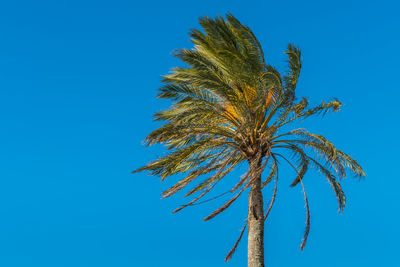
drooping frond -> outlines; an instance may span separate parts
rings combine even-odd
[[[352,172],[356,176],[360,177],[364,177],[365,173],[357,161],[353,159],[348,155],[335,147],[332,142],[329,141],[321,135],[309,133],[309,132],[303,129],[299,129],[274,137],[274,142],[271,142],[275,145],[283,144],[296,144],[301,146],[305,148],[312,148],[317,155],[325,159],[328,166],[333,168],[340,178],[347,176],[345,170],[346,168]],[[294,136],[293,140],[290,136]],[[283,140],[279,138],[286,138]]]
[[[263,188],[269,184],[272,179],[276,176],[277,176],[278,166],[277,168],[277,164],[275,161],[270,169],[270,173],[263,183],[262,183],[261,187]]]
[[[305,153],[303,149],[302,149],[296,145],[284,145],[286,146],[281,146],[282,148],[286,148],[291,150],[294,154],[297,154],[300,158],[302,157],[306,157],[307,161],[311,164],[311,166],[315,169],[321,174],[326,177],[328,182],[332,187],[336,196],[338,202],[339,212],[342,212],[345,206],[346,201],[345,200],[345,195],[342,189],[340,184],[336,179],[335,177],[327,167],[325,167],[316,160]],[[296,170],[299,176],[300,172]],[[293,186],[293,182],[292,185],[290,186]]]
[[[240,155],[239,158],[236,154],[232,154],[228,156],[224,154],[222,155],[227,158],[214,157],[205,165],[201,167],[197,168],[193,171],[187,176],[169,189],[163,192],[162,194],[164,198],[176,193],[177,192],[201,175],[204,175],[214,171],[217,172],[207,180],[210,180],[202,189],[206,186],[219,179],[223,178],[226,174],[225,168],[229,165],[228,171],[236,165],[240,160]]]
[[[228,253],[225,258],[225,262],[228,262],[232,257],[236,250],[238,245],[240,242],[245,231],[247,226],[247,221],[241,230],[241,232],[237,240],[232,248]]]
[[[213,218],[224,211],[240,196],[242,192],[250,186],[250,183],[247,183],[238,193],[223,205],[202,220],[207,221]]]
[[[306,216],[305,229],[301,245],[300,246],[300,250],[303,250],[307,242],[308,237],[310,230],[311,223],[310,220],[310,210],[307,195],[302,181],[300,180],[302,187],[304,195],[305,204],[306,208]]]
[[[326,177],[329,183],[332,187],[335,193],[338,203],[338,208],[339,212],[343,212],[346,202],[345,194],[344,193],[339,182],[338,182],[333,174],[327,169],[315,160],[311,158],[309,158],[311,161],[316,167],[320,172],[322,174]]]
[[[310,212],[308,199],[305,188],[303,183],[302,178],[300,178],[300,185],[301,183],[304,198],[306,211],[306,219],[304,235],[300,246],[300,250],[303,250],[306,244],[308,237],[310,229]],[[296,168],[290,161],[280,154],[276,153],[275,153],[272,155],[279,156],[282,158],[294,169],[298,176],[296,177],[301,177],[301,176],[299,172]]]
[[[275,180],[275,184],[272,197],[269,204],[268,208],[264,216],[264,221],[266,220],[275,202],[277,190],[278,182],[278,170],[277,173]]]

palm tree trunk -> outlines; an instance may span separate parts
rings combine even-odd
[[[261,174],[257,171],[252,173],[258,177],[251,177],[255,179],[254,180],[250,190],[249,196],[248,213],[248,267],[264,267],[264,222],[263,201],[263,197],[261,189]],[[258,170],[261,168],[261,163],[262,162],[258,161],[250,165],[250,169],[251,168]]]

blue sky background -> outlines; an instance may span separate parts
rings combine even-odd
[[[163,153],[162,147],[143,149],[142,140],[157,124],[152,122],[152,114],[168,106],[167,102],[155,99],[156,90],[160,85],[160,76],[180,63],[170,55],[174,48],[191,48],[187,34],[190,28],[198,27],[198,17],[204,15],[213,16],[231,11],[241,22],[250,26],[261,42],[268,62],[281,70],[285,69],[285,49],[288,42],[293,42],[303,49],[304,65],[298,89],[298,96],[308,96],[313,104],[337,96],[344,104],[340,113],[328,115],[322,120],[312,120],[302,125],[326,136],[363,165],[367,174],[365,181],[350,178],[342,184],[349,200],[345,212],[338,215],[335,197],[328,184],[323,178],[311,173],[305,178],[312,216],[312,226],[307,247],[301,253],[298,248],[303,234],[305,217],[303,197],[300,188],[288,188],[294,173],[289,170],[282,172],[277,201],[266,225],[266,266],[323,266],[327,267],[342,266],[399,266],[398,256],[400,232],[399,198],[400,178],[396,169],[398,158],[398,125],[400,21],[396,1],[203,1],[1,1],[0,6],[0,243],[0,265],[9,267],[32,266],[48,267],[59,266],[99,267],[118,266],[157,267],[246,266],[246,241],[242,242],[228,266],[222,260],[236,239],[246,216],[246,201],[245,197],[211,222],[201,220],[221,202],[188,209],[174,216],[169,213],[185,201],[181,195],[167,200],[160,200],[160,193],[177,179],[161,183],[158,178],[143,174],[131,175],[130,171],[148,162]]]

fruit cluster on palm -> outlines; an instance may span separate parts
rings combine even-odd
[[[238,241],[228,255],[226,261],[231,257],[246,227],[248,228],[248,267],[264,266],[263,248],[264,222],[275,200],[280,164],[284,162],[295,170],[296,174],[291,186],[300,185],[304,192],[307,216],[306,229],[301,248],[305,245],[310,226],[308,203],[302,180],[310,167],[315,168],[327,179],[336,195],[340,212],[344,207],[346,201],[339,180],[345,177],[347,170],[360,177],[365,175],[359,164],[348,155],[336,148],[330,141],[318,134],[311,133],[304,129],[286,130],[295,122],[313,116],[338,111],[342,104],[336,99],[310,108],[306,98],[298,98],[295,93],[302,63],[300,49],[289,43],[286,53],[288,57],[288,71],[283,75],[266,63],[260,43],[250,29],[228,13],[225,19],[221,17],[213,19],[206,17],[200,18],[200,24],[204,31],[191,30],[190,35],[195,48],[178,50],[175,55],[185,63],[185,67],[174,68],[170,74],[166,75],[158,97],[171,100],[173,104],[169,109],[155,114],[155,120],[166,122],[162,126],[150,133],[146,139],[148,145],[157,144],[165,144],[170,153],[135,171],[149,171],[153,175],[158,175],[163,180],[172,175],[185,173],[184,178],[163,193],[163,197],[168,197],[193,184],[185,196],[195,196],[191,201],[175,210],[175,212],[187,207],[204,201],[204,197],[238,165],[243,162],[248,163],[248,171],[238,179],[237,184],[227,192],[233,196],[228,201],[204,219],[209,220],[225,210],[245,191],[249,191],[248,199],[249,205],[246,224]],[[268,207],[264,207],[263,190],[270,182],[274,182],[274,192]],[[288,159],[285,151],[290,152],[295,156]]]

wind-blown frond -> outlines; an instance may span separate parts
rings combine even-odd
[[[292,139],[284,140],[273,141],[273,144],[278,144],[282,143],[291,144],[297,144],[306,147],[312,148],[316,152],[317,156],[323,157],[326,161],[329,167],[333,167],[336,173],[342,178],[346,176],[345,168],[346,168],[352,172],[355,176],[360,177],[364,177],[365,173],[357,161],[353,159],[348,155],[335,147],[332,142],[329,141],[321,135],[309,133],[309,132],[303,129],[299,129],[279,136],[280,137],[291,135],[296,137],[296,139]]]
[[[264,221],[266,220],[275,202],[277,190],[278,182],[278,176],[277,174],[275,181],[275,186],[273,192],[272,198],[271,198],[269,206],[264,216]]]
[[[285,87],[290,94],[291,95],[290,100],[294,100],[295,94],[294,94],[298,79],[299,79],[302,62],[300,49],[299,49],[295,46],[293,44],[289,44],[286,52],[285,52],[288,56],[289,70],[285,76],[284,75]]]
[[[247,189],[250,184],[249,182],[248,184],[241,189],[238,193],[227,202],[219,208],[203,219],[205,221],[207,221],[213,218],[227,209],[241,194],[245,189]]]
[[[270,173],[263,183],[262,183],[261,187],[263,188],[268,185],[273,178],[277,175],[277,164],[275,161],[270,169]]]
[[[247,226],[247,221],[246,223],[241,230],[241,232],[237,240],[232,248],[228,253],[225,258],[225,262],[228,262],[232,257],[236,250],[238,245],[240,242],[245,231]]]
[[[303,250],[306,244],[308,237],[310,229],[310,212],[308,199],[305,188],[303,183],[302,178],[300,178],[300,185],[301,183],[304,198],[306,211],[306,219],[304,235],[300,246],[300,250]],[[290,161],[280,154],[276,153],[275,153],[272,155],[279,156],[285,160],[295,171],[297,173],[298,177],[301,177],[301,176],[299,172],[296,168]]]

